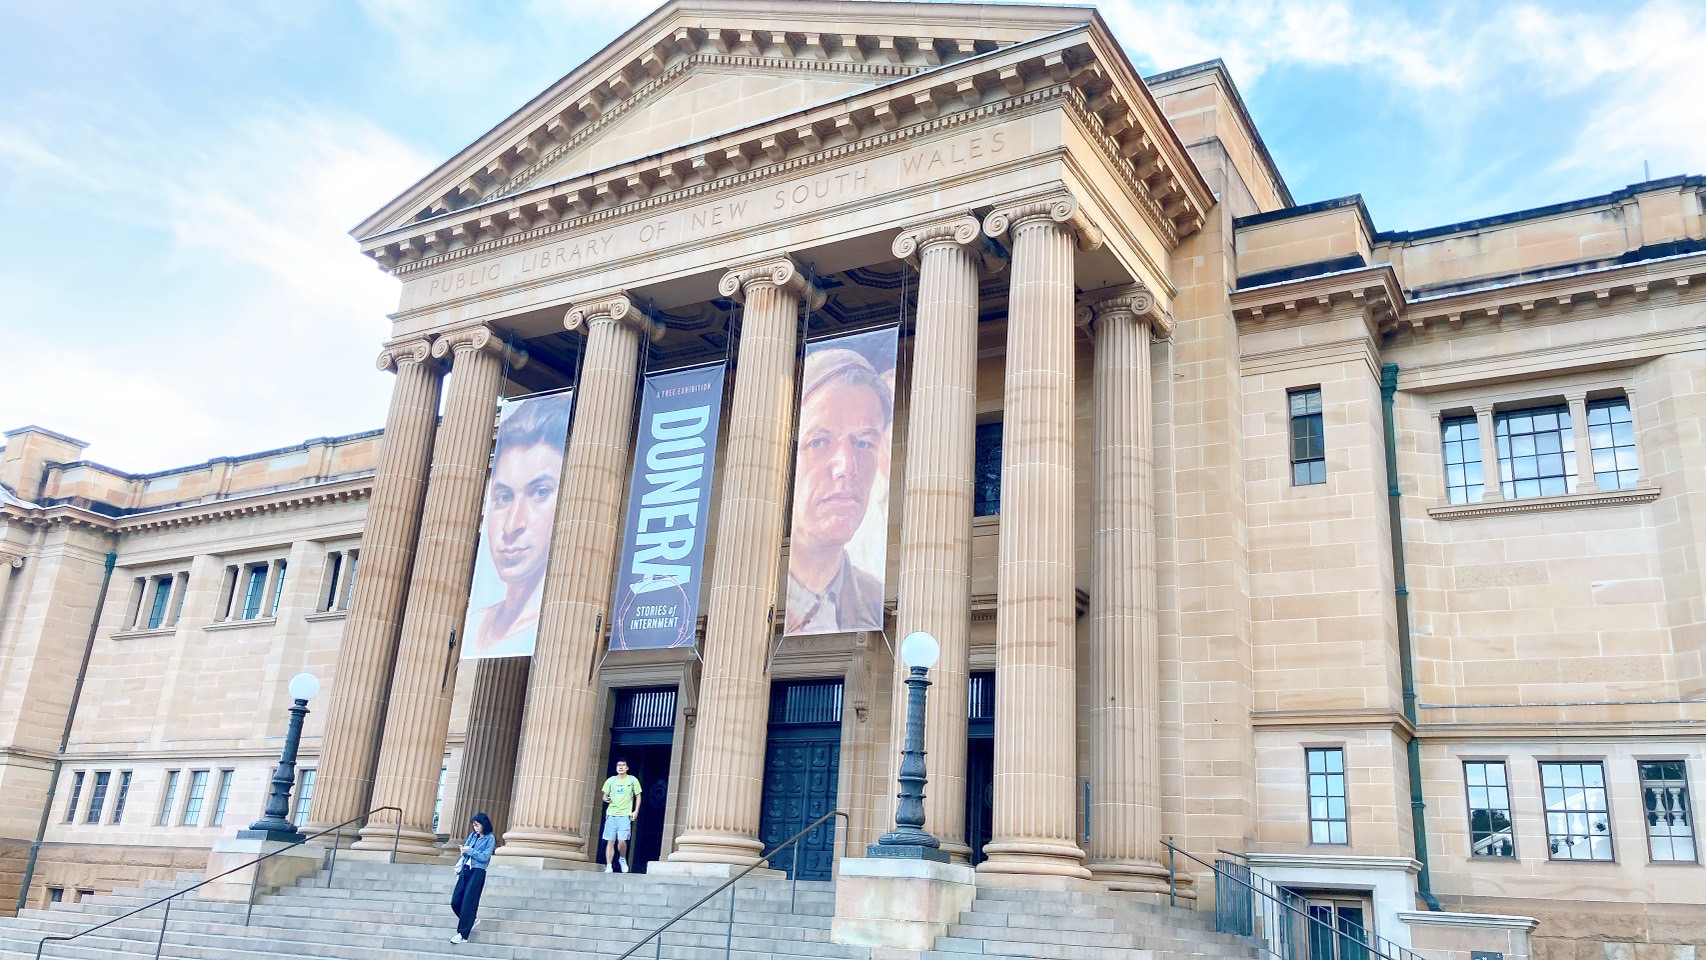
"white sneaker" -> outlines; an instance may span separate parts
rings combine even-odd
[[[458,933],[449,938],[449,942],[456,944],[460,944],[468,941]]]
[[[605,873],[612,873],[614,870],[613,865],[609,863],[606,863],[604,870]]]
[[[625,857],[618,857],[618,863],[620,872],[626,873],[630,872],[627,861],[626,861]]]

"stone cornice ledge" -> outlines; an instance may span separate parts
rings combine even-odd
[[[1246,856],[1250,867],[1259,867],[1382,871],[1399,870],[1412,874],[1420,873],[1421,864],[1413,858],[1322,854],[1251,853]]]
[[[234,631],[254,627],[268,627],[273,626],[278,622],[276,617],[209,622],[201,627],[206,632],[215,632]]]
[[[290,510],[337,502],[366,500],[372,493],[373,476],[368,475],[331,484],[319,484],[207,503],[173,508],[158,514],[142,514],[118,519],[113,523],[119,532],[126,533],[224,520],[244,516]]]
[[[1324,709],[1310,710],[1259,710],[1251,712],[1253,726],[1261,727],[1336,727],[1389,728],[1403,732],[1407,736],[1413,736],[1416,732],[1413,724],[1399,712],[1382,709]]]
[[[1444,926],[1457,926],[1481,928],[1499,928],[1529,931],[1535,929],[1539,923],[1538,919],[1525,916],[1446,912],[1421,912],[1399,911],[1396,916],[1405,923]]]
[[[1551,496],[1478,502],[1471,504],[1453,504],[1439,505],[1428,508],[1429,516],[1437,520],[1457,520],[1511,514],[1629,504],[1647,503],[1657,499],[1663,491],[1657,486],[1643,486],[1629,489],[1607,490]]]

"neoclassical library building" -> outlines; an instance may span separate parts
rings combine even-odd
[[[1706,882],[1694,815],[1706,770],[1706,177],[1679,177],[1471,222],[1383,232],[1358,196],[1298,204],[1220,61],[1142,77],[1093,8],[1038,5],[671,0],[352,230],[360,251],[401,285],[374,374],[395,384],[383,428],[142,475],[97,463],[50,424],[8,430],[0,467],[0,908],[42,905],[206,867],[210,848],[260,816],[286,729],[292,676],[316,675],[290,811],[305,829],[354,822],[346,842],[428,860],[480,809],[497,825],[496,866],[545,870],[601,863],[599,784],[625,758],[644,788],[632,869],[726,876],[824,813],[845,810],[788,869],[818,880],[891,827],[906,700],[899,639],[922,630],[939,642],[927,717],[926,827],[983,881],[1167,897],[1167,840],[1206,859],[1231,855],[1321,911],[1403,945],[1450,918],[1530,931],[1536,957],[1689,956],[1706,942]],[[1185,873],[1183,893],[1206,908],[1212,886]]]

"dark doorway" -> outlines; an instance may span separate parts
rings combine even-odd
[[[837,796],[843,684],[840,679],[781,682],[772,683],[760,832],[766,851],[794,835],[816,819],[835,809]],[[797,860],[800,880],[829,880],[832,874],[838,824],[832,818],[802,840]],[[782,854],[771,866],[792,875],[796,860],[792,851]]]
[[[677,692],[674,687],[618,690],[606,776],[614,776],[616,760],[627,759],[631,774],[641,782],[641,799],[639,815],[634,824],[628,859],[631,872],[644,873],[649,864],[662,856],[664,817],[667,802]],[[605,842],[598,839],[597,862],[606,863]],[[595,829],[602,837],[603,817],[601,805]]]
[[[965,838],[970,848],[970,862],[974,865],[985,859],[984,848],[992,837],[992,821],[995,688],[995,676],[991,671],[970,674],[968,688],[968,742],[966,776],[965,821]]]

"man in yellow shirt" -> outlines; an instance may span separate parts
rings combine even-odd
[[[607,806],[602,837],[606,842],[606,872],[612,872],[613,866],[620,872],[630,872],[626,857],[633,824],[640,809],[642,788],[638,779],[630,775],[627,760],[619,758],[615,765],[616,775],[608,778],[602,786],[603,799]]]

